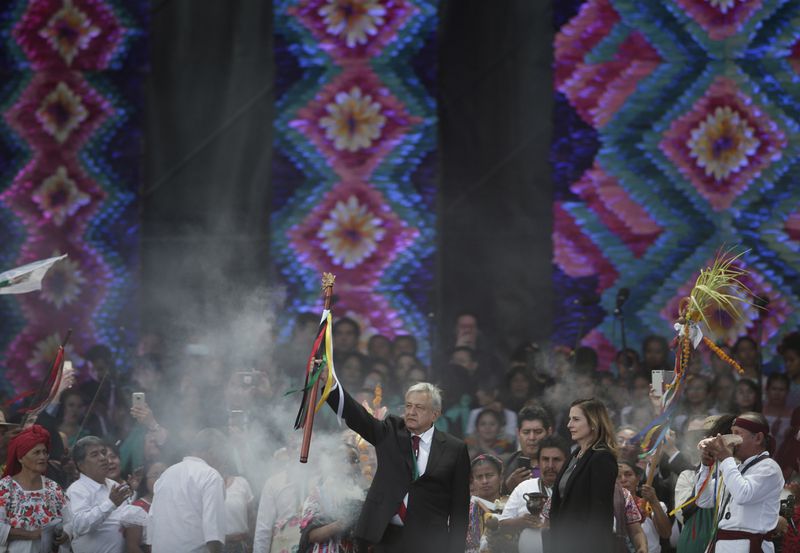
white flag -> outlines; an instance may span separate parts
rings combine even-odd
[[[66,253],[65,255],[59,256],[37,261],[14,269],[0,273],[0,294],[18,294],[41,290],[41,282],[48,270],[58,261],[67,257]]]

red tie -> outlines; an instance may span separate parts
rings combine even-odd
[[[419,455],[420,436],[416,435],[411,436],[412,444],[412,449],[414,453],[415,463]],[[405,522],[407,508],[404,500],[400,505],[398,509],[397,513],[401,521]]]

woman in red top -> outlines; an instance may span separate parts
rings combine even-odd
[[[145,468],[144,474],[137,491],[138,498],[132,505],[141,509],[139,516],[131,517],[124,531],[127,553],[149,553],[151,547],[144,543],[146,519],[149,511],[153,496],[155,483],[167,467],[165,463],[156,461]]]

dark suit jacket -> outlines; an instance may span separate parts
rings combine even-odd
[[[347,425],[375,447],[377,458],[377,470],[365,501],[355,532],[356,536],[372,543],[379,543],[390,521],[407,492],[409,497],[403,533],[404,551],[439,553],[464,553],[468,519],[470,464],[467,448],[464,442],[435,429],[425,473],[417,480],[412,482],[412,451],[410,435],[402,418],[390,414],[382,421],[372,416],[345,392],[343,416]],[[328,403],[334,410],[338,407],[339,394],[335,391],[329,396]]]
[[[557,479],[551,501],[549,543],[548,552],[561,553],[595,552],[600,553],[612,552],[615,548],[615,538],[613,534],[614,507],[613,503],[614,491],[618,470],[616,457],[606,449],[599,448],[589,450],[579,459],[562,495],[559,490],[559,484],[569,463],[565,463]],[[577,455],[577,449],[573,456]]]

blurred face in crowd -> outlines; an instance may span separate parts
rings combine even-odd
[[[115,451],[108,447],[107,451],[108,467],[107,478],[116,481],[120,481],[121,477],[121,462],[120,458]]]
[[[782,355],[786,374],[792,379],[800,378],[800,352],[790,349],[786,349]]]
[[[389,360],[391,356],[392,345],[389,339],[385,336],[376,334],[369,339],[367,349],[368,354],[371,358],[376,359]]]
[[[472,347],[474,348],[477,342],[478,334],[478,323],[476,317],[466,314],[459,317],[456,322],[456,345],[460,346],[462,345]]]
[[[566,461],[566,457],[563,451],[556,447],[545,447],[540,451],[539,458],[539,465],[542,478],[546,487],[553,487],[558,474]]]
[[[471,372],[477,369],[477,362],[473,360],[472,355],[468,351],[462,350],[458,350],[453,352],[450,359],[450,362],[465,368]]]
[[[367,374],[364,380],[363,387],[368,389],[373,390],[379,385],[383,388],[385,388],[385,380],[384,375],[380,372],[373,370]]]
[[[63,402],[63,422],[69,424],[77,424],[81,421],[84,411],[84,402],[82,397],[76,393],[71,393]]]
[[[356,327],[349,323],[344,323],[336,326],[332,333],[334,350],[341,353],[353,351],[357,350],[358,340],[358,332]]]
[[[34,473],[42,475],[46,472],[48,467],[49,453],[45,445],[43,444],[38,444],[23,456],[19,458],[20,465],[24,468]]]
[[[592,442],[594,437],[594,433],[591,428],[587,417],[582,409],[578,406],[571,406],[569,413],[569,419],[567,426],[572,440],[580,444],[587,444]]]
[[[532,459],[536,459],[540,441],[544,438],[552,433],[552,428],[545,428],[544,423],[538,419],[533,420],[523,420],[518,430],[518,439],[520,446],[523,455]]]
[[[485,407],[493,403],[496,399],[497,395],[497,391],[492,389],[488,389],[478,388],[476,391],[476,398],[479,406]]]
[[[757,399],[756,391],[744,381],[740,381],[736,386],[735,397],[736,406],[742,411],[753,410],[755,407]]]
[[[619,447],[620,457],[630,460],[634,460],[638,457],[639,448],[636,443],[634,443],[633,439],[636,435],[636,433],[633,429],[625,428],[618,431],[616,435],[616,442]]]
[[[351,355],[342,363],[341,367],[337,366],[337,372],[345,385],[345,387],[352,389],[356,386],[360,386],[363,380],[363,368],[360,359],[357,355]]]
[[[395,366],[395,375],[398,381],[404,382],[408,376],[408,374],[416,365],[416,359],[412,355],[404,354],[397,358]]]
[[[644,363],[648,369],[655,369],[664,368],[666,364],[666,357],[667,353],[660,342],[653,340],[647,342],[644,351]]]
[[[422,434],[430,428],[439,416],[439,410],[434,408],[430,395],[424,392],[408,392],[405,399],[404,417],[406,425],[409,431],[415,434]]]
[[[705,406],[708,395],[708,389],[706,381],[704,379],[695,377],[688,382],[686,390],[686,400],[689,405],[698,407]]]
[[[166,464],[158,462],[151,464],[145,476],[146,480],[146,484],[149,495],[153,496],[152,495],[154,492],[154,486],[156,482],[161,475],[167,468]]]
[[[639,480],[634,470],[626,464],[620,463],[618,466],[618,474],[617,481],[620,486],[626,489],[634,495],[639,482]]]
[[[485,410],[480,415],[476,423],[476,432],[480,439],[489,443],[494,442],[498,437],[501,431],[501,423],[497,414],[493,411],[489,410]]]
[[[410,386],[427,380],[427,374],[425,370],[418,366],[414,366],[408,373],[407,382]]]
[[[79,471],[99,483],[104,483],[109,471],[108,451],[105,445],[91,445],[87,447],[85,459],[78,464]]]
[[[395,357],[402,354],[408,354],[415,356],[417,352],[417,345],[415,340],[408,336],[399,336],[395,338],[392,348]]]
[[[787,385],[784,381],[776,379],[771,382],[766,392],[768,402],[771,406],[780,407],[784,407],[786,404],[789,389]]]
[[[715,382],[714,388],[717,404],[723,407],[730,404],[733,398],[735,383],[734,379],[728,375],[718,378]]]
[[[485,461],[486,462],[477,462],[472,469],[472,485],[474,494],[483,499],[490,501],[494,501],[499,497],[501,484],[501,477],[497,468],[493,463]]]
[[[749,340],[742,340],[737,344],[735,355],[736,360],[744,367],[756,367],[758,364],[758,351],[755,346],[754,343]]]
[[[616,362],[620,378],[626,378],[631,374],[635,374],[639,367],[638,356],[632,351],[625,350],[619,352],[616,358]]]
[[[634,402],[642,402],[648,400],[651,382],[648,378],[642,375],[637,375],[634,379],[632,389],[632,393]]]
[[[509,390],[512,396],[516,398],[527,398],[530,390],[530,383],[527,377],[519,372],[513,375],[509,382]]]

